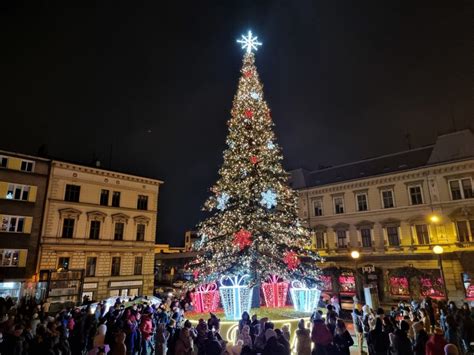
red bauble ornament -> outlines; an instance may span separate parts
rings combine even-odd
[[[253,111],[249,109],[245,111],[245,117],[251,119],[253,116]]]
[[[234,238],[233,242],[235,246],[236,245],[242,250],[252,244],[252,239],[251,241],[252,233],[244,229],[240,230],[234,234]]]
[[[193,273],[194,280],[195,279],[199,276],[199,270],[194,270]]]
[[[252,76],[252,71],[250,70],[246,70],[248,71],[244,71],[243,73],[246,78],[248,78]]]
[[[258,157],[256,156],[251,156],[250,158],[250,162],[254,165],[256,165],[259,161]]]
[[[293,251],[289,251],[284,254],[283,262],[284,261],[285,262],[290,270],[294,270],[299,266],[301,262],[298,256],[298,254]]]

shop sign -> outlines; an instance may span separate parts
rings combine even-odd
[[[83,289],[96,289],[98,286],[98,284],[96,283],[84,283],[83,285]]]
[[[142,280],[132,280],[128,281],[120,281],[112,282],[112,280],[109,284],[109,287],[119,287],[136,286],[140,286],[144,283],[143,282]]]
[[[365,273],[375,273],[375,266],[371,264],[368,264],[362,267],[362,272]]]

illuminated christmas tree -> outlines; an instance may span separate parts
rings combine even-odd
[[[297,195],[288,185],[288,176],[281,164],[283,158],[272,129],[274,125],[271,114],[263,95],[263,87],[257,72],[253,50],[260,44],[250,32],[239,41],[245,50],[239,83],[228,123],[229,130],[223,164],[219,172],[220,178],[211,189],[212,193],[203,208],[210,212],[210,216],[200,223],[198,230],[202,240],[198,243],[199,254],[189,266],[195,277],[195,285],[217,281],[223,276],[231,277],[235,280],[243,280],[249,288],[265,281],[270,275],[276,275],[288,281],[297,280],[309,286],[315,286],[319,281],[320,269],[315,265],[319,259],[318,255],[309,249],[310,239],[307,230],[300,225],[297,215]],[[245,275],[249,275],[244,279],[240,278]]]

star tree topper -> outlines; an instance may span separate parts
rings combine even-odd
[[[241,39],[237,40],[237,43],[239,43],[243,46],[241,48],[246,50],[247,54],[252,52],[252,50],[258,51],[258,47],[256,46],[261,46],[262,44],[263,43],[257,41],[258,36],[253,37],[251,32],[249,29],[247,36],[241,35]]]

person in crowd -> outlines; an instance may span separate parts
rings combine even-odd
[[[403,355],[412,354],[412,345],[410,340],[408,337],[409,324],[404,320],[402,320],[398,329],[396,329],[391,340],[391,355]]]
[[[288,325],[284,324],[286,325],[283,325],[281,329],[282,331],[282,333],[285,338],[289,343],[290,341],[291,336]]]
[[[459,350],[460,348],[460,336],[459,332],[458,325],[453,315],[449,314],[446,318],[446,327],[445,338],[448,344],[452,344],[456,346]]]
[[[184,325],[184,327],[180,330],[179,335],[179,337],[176,342],[175,351],[174,355],[191,355],[193,350],[193,338],[192,328],[191,324],[189,320],[187,320]]]
[[[251,350],[253,347],[253,340],[250,334],[250,326],[246,324],[247,325],[244,325],[237,339],[242,341],[242,347],[246,346],[250,348]]]
[[[297,340],[296,345],[296,353],[299,355],[310,355],[311,353],[311,340],[309,328],[308,330],[305,326],[305,324],[304,319],[300,319],[298,323],[298,328],[296,331],[296,336]]]
[[[348,331],[344,322],[342,319],[338,319],[336,324],[335,333],[333,340],[333,345],[331,353],[338,355],[350,355],[350,348],[354,343],[352,337]]]
[[[321,308],[326,309],[326,305],[327,306],[323,296],[320,296],[318,301],[317,308]]]
[[[216,336],[216,332],[212,330],[208,332],[206,341],[204,346],[206,355],[221,355],[222,350],[222,346],[220,342]]]
[[[430,336],[426,344],[425,349],[425,354],[428,355],[444,355],[444,348],[447,344],[447,343],[444,337],[444,333],[442,329],[438,327],[435,327],[433,335]]]
[[[265,332],[265,346],[263,350],[262,355],[289,355],[289,353],[285,347],[284,345],[283,345],[278,341],[276,332],[272,329],[267,329]]]
[[[431,332],[431,323],[430,318],[426,309],[422,308],[420,308],[418,312],[419,314],[419,320],[423,322],[425,331],[427,332]]]
[[[315,348],[315,355],[324,355],[328,354],[328,349],[331,344],[333,340],[333,336],[322,318],[322,312],[318,311],[316,315],[313,323],[313,327],[311,335],[311,340],[313,341]]]
[[[446,319],[447,317],[447,310],[443,307],[442,306],[439,310],[439,323],[443,333],[446,333],[447,329]],[[444,349],[443,350],[444,352]]]
[[[241,320],[239,321],[239,325],[238,329],[239,333],[241,333],[243,326],[246,325],[250,326],[252,322],[251,323],[250,317],[247,311],[244,311],[242,314]]]
[[[340,316],[340,312],[341,308],[339,301],[339,299],[335,294],[330,300],[331,304],[333,307],[334,312],[336,313],[338,317]]]
[[[259,322],[258,318],[256,314],[253,314],[251,318],[250,330],[250,334],[252,338],[253,342],[254,341],[256,336],[259,332]],[[244,346],[245,348],[245,345]]]
[[[426,347],[427,341],[428,343],[429,338],[428,334],[425,329],[425,324],[422,320],[413,324],[414,333],[413,350],[414,355],[425,355]]]
[[[354,307],[352,313],[352,317],[354,329],[354,331],[356,335],[358,350],[360,355],[363,353],[363,328],[362,319],[363,315],[361,311],[361,304],[357,302],[358,303],[354,303]]]
[[[447,355],[459,355],[459,351],[458,347],[457,347],[453,344],[447,344],[444,348],[444,354]]]
[[[289,342],[283,334],[282,330],[280,329],[274,329],[274,330],[277,335],[277,340],[280,344],[284,346],[286,351],[288,355],[290,355],[291,349],[290,343]]]
[[[390,342],[388,334],[383,329],[383,320],[378,316],[375,320],[375,324],[373,329],[369,331],[367,338],[367,344],[369,351],[369,355],[387,355],[390,348]]]

